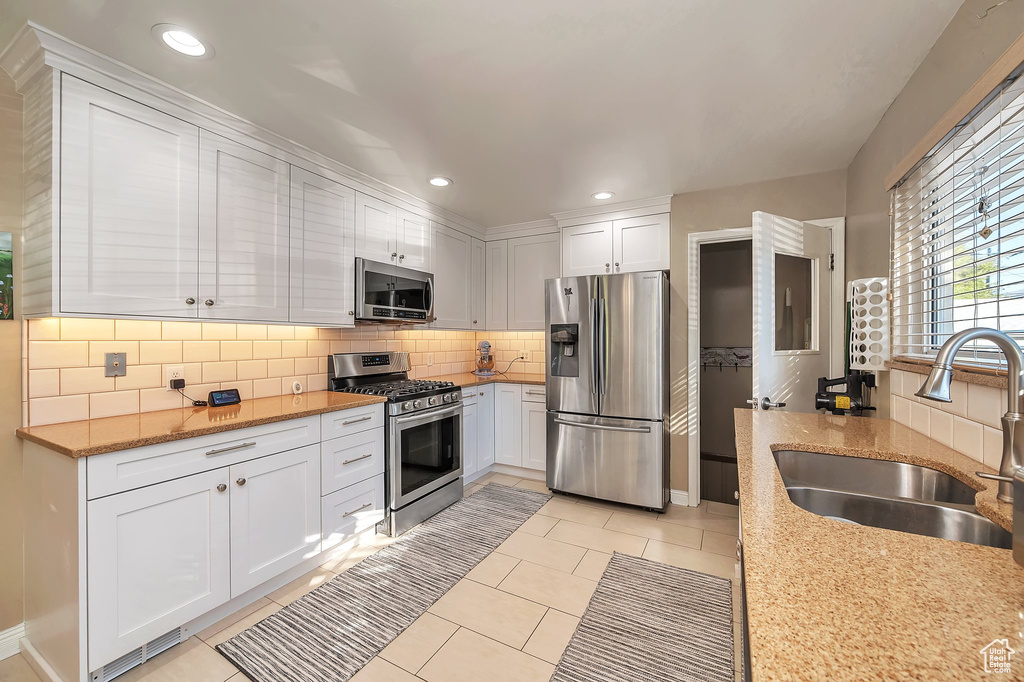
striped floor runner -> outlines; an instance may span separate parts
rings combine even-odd
[[[348,680],[550,499],[548,494],[491,483],[411,530],[400,539],[372,555],[320,587],[219,646],[217,650],[251,679],[260,682],[336,682]]]
[[[551,682],[734,682],[734,664],[731,582],[727,579],[616,553],[610,562],[579,625],[556,668]]]

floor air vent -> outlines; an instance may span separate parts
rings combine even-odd
[[[181,627],[175,629],[128,653],[103,667],[100,671],[95,672],[90,678],[95,682],[106,682],[141,664],[177,644],[181,642]]]

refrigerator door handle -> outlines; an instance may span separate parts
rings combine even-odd
[[[606,352],[607,354],[607,341],[606,336],[607,332],[606,319],[606,300],[603,298],[598,300],[599,306],[599,332],[598,336],[599,350],[599,359],[600,393],[604,396],[607,392],[607,376],[608,372]]]
[[[647,433],[651,432],[651,427],[626,427],[606,425],[583,423],[563,420],[557,417],[554,421],[555,424],[598,430],[622,432]]]
[[[598,301],[594,298],[591,302],[590,329],[591,355],[591,377],[592,393],[596,394],[600,392],[599,382],[598,361],[598,350],[599,346],[597,333],[598,327],[598,322],[597,318],[598,312]]]

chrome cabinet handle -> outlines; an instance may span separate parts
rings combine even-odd
[[[247,480],[243,477],[239,477],[241,478],[236,479],[236,484],[240,486],[244,486]]]
[[[398,254],[397,252],[393,252],[392,254],[391,252],[391,258],[393,261],[396,257],[397,259]]]
[[[256,446],[256,441],[252,441],[208,451],[204,454],[208,456],[215,455],[237,450]]]
[[[399,256],[399,260],[402,261],[404,260],[405,256],[404,254],[403,254]]]
[[[478,320],[473,320],[472,323],[474,324],[478,324]]]
[[[194,305],[196,301],[197,300],[193,297],[187,297],[185,301],[187,305]]]
[[[607,263],[605,265],[606,269],[610,268],[610,263],[605,262]]]
[[[213,299],[206,299],[204,302],[206,306],[213,306],[215,302],[214,301]]]
[[[620,263],[619,262],[615,262],[615,264],[614,264],[616,268],[618,268],[620,267]]]
[[[342,515],[342,518],[348,517],[361,511],[369,507],[373,506],[372,503],[367,503],[354,510],[347,512]]]
[[[227,488],[227,484],[221,483],[216,486],[216,490],[219,492],[225,492]]]
[[[529,395],[545,395],[544,391],[531,390],[527,390],[526,393]]]
[[[479,395],[478,393],[463,393],[463,399],[470,397],[473,397]]]
[[[354,311],[350,310],[349,309],[348,314],[347,312],[348,316],[354,316]]]
[[[771,408],[781,408],[786,406],[786,402],[772,402],[769,397],[763,397],[760,404],[762,410],[767,410]]]
[[[556,418],[553,423],[570,426],[598,430],[602,430],[623,432],[650,433],[650,427],[625,427],[605,425],[581,423],[563,420]]]
[[[374,453],[370,453],[351,459],[343,460],[342,464],[343,466],[372,457]]]
[[[344,421],[342,423],[343,426],[346,426],[366,421],[373,419],[371,415],[367,415],[356,419]]]

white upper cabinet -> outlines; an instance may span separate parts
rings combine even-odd
[[[485,329],[490,330],[504,330],[508,328],[508,240],[503,240],[486,242],[485,255],[486,285],[485,290],[486,302],[485,306],[486,318]]]
[[[430,271],[431,267],[430,232],[429,221],[425,218],[402,209],[398,209],[397,231],[394,240],[392,253],[398,252],[398,265],[423,271]]]
[[[508,330],[542,330],[545,322],[545,304],[544,299],[545,279],[559,277],[559,237],[555,234],[508,239]]]
[[[288,321],[289,259],[289,169],[288,164],[269,155],[202,130],[200,149],[200,294],[197,303],[201,317],[231,320]]]
[[[567,277],[606,273],[611,273],[613,260],[612,249],[613,222],[607,221],[570,227],[562,229],[562,260],[561,275]]]
[[[397,264],[398,253],[392,247],[397,229],[398,211],[397,207],[367,195],[357,192],[356,197],[356,217],[355,221],[356,239],[356,256],[379,262]]]
[[[471,283],[472,237],[432,221],[431,226],[431,250],[434,256],[435,327],[451,329],[471,329],[473,289]]]
[[[485,325],[486,303],[486,251],[485,242],[476,238],[472,238],[470,249],[470,276],[469,285],[471,289],[470,296],[471,310],[470,329],[484,329]]]
[[[295,166],[291,168],[290,227],[290,321],[328,325],[354,325],[354,240],[355,192],[338,183]]]
[[[199,129],[178,119],[72,77],[63,76],[60,129],[60,311],[70,313],[155,316],[192,318],[197,317],[199,224]]]
[[[615,273],[657,270],[668,270],[670,266],[670,228],[669,213],[617,220],[613,224],[614,239],[613,246],[613,265]]]

